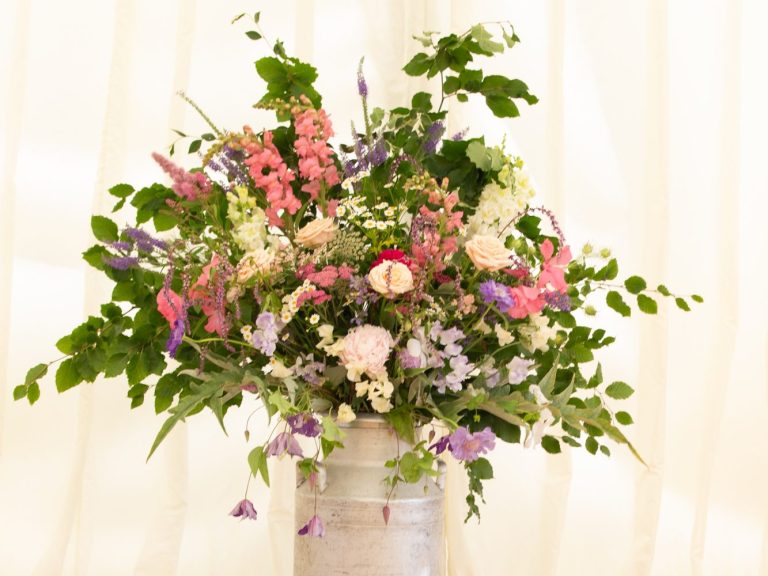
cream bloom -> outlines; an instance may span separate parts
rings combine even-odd
[[[295,238],[296,242],[306,248],[317,248],[329,242],[334,236],[337,230],[335,223],[332,218],[320,218],[310,222],[300,229]]]
[[[394,343],[391,334],[386,329],[376,326],[366,324],[353,329],[340,341],[344,344],[338,354],[348,373],[348,378],[353,381],[358,381],[364,373],[373,378],[379,377],[386,374],[385,366]]]
[[[549,319],[540,313],[529,316],[529,324],[521,327],[519,331],[524,340],[525,347],[532,351],[540,350],[544,352],[548,351],[549,347],[548,342],[556,337],[557,333],[557,328],[548,326]]]
[[[396,296],[413,290],[414,286],[413,276],[409,268],[403,263],[390,260],[385,260],[371,270],[368,275],[368,279],[371,287],[377,292],[388,297],[392,298]]]
[[[258,273],[265,273],[271,268],[275,260],[275,256],[271,251],[261,248],[259,248],[245,255],[238,266],[237,275],[237,279],[238,283],[244,284]]]
[[[350,406],[346,403],[342,403],[338,408],[337,417],[337,423],[344,424],[352,422],[356,419],[356,415]]]
[[[265,244],[267,236],[266,217],[263,211],[257,209],[253,211],[248,220],[245,220],[234,228],[233,237],[237,245],[246,252],[251,252],[263,248]]]
[[[510,266],[510,261],[511,251],[504,246],[503,242],[494,236],[477,234],[465,243],[465,251],[475,266],[480,270],[497,271]]]

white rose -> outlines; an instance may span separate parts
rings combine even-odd
[[[414,286],[413,276],[409,268],[403,263],[390,260],[385,260],[371,270],[368,275],[368,279],[371,286],[375,291],[388,297],[393,297],[413,290]]]
[[[480,270],[497,271],[510,266],[510,261],[511,251],[506,248],[501,240],[494,236],[484,235],[475,235],[465,245],[465,251],[475,266]]]
[[[310,222],[299,230],[295,237],[295,241],[302,246],[308,248],[316,248],[328,243],[334,236],[337,229],[332,218],[321,218]]]

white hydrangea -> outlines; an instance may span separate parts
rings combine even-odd
[[[500,174],[500,180],[509,182],[509,186],[503,186],[495,182],[486,185],[481,194],[476,212],[468,220],[467,237],[477,234],[499,236],[503,241],[514,231],[510,223],[525,211],[535,193],[529,175],[525,170],[513,168],[510,175],[509,168],[505,167]]]

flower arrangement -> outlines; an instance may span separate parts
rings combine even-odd
[[[335,130],[314,86],[317,70],[287,54],[279,41],[255,65],[268,90],[256,107],[274,110],[278,123],[266,130],[221,131],[201,112],[212,131],[191,140],[188,152],[199,156],[200,164],[188,171],[161,154],[152,155],[172,182],[139,189],[121,183],[108,190],[117,200],[113,212],[130,211],[125,228],[105,216],[92,216],[91,225],[98,243],[84,252],[84,259],[114,282],[111,301],[56,343],[63,355],[54,378],[59,392],[103,377],[126,375],[131,408],[139,407],[152,389],[156,413],[169,412],[151,448],[150,456],[176,424],[208,407],[223,427],[226,411],[260,400],[275,424],[271,435],[249,452],[250,475],[269,483],[267,459],[289,455],[310,481],[317,475],[317,461],[343,445],[343,425],[363,413],[380,413],[411,447],[391,463],[390,487],[436,475],[435,459],[446,451],[463,463],[469,478],[468,517],[478,514],[484,481],[494,474],[486,455],[500,441],[541,447],[549,453],[560,452],[562,443],[609,455],[608,439],[634,449],[620,427],[633,424],[629,413],[613,410],[609,399],[627,399],[634,390],[624,382],[605,383],[594,353],[615,341],[604,329],[591,326],[598,299],[623,316],[630,316],[633,302],[643,313],[656,314],[658,296],[671,297],[683,311],[700,296],[677,297],[661,284],[654,291],[637,275],[618,283],[618,264],[607,249],[597,251],[587,244],[575,255],[551,210],[535,204],[534,187],[521,159],[464,132],[445,138],[446,102],[482,98],[495,117],[517,117],[519,102],[537,103],[523,81],[484,73],[476,61],[512,49],[519,40],[510,24],[477,25],[460,35],[418,37],[425,48],[405,65],[405,74],[439,78],[441,90],[436,108],[430,93],[416,93],[408,107],[370,109],[361,60],[357,81],[364,130],[353,129],[351,144],[331,145]],[[39,381],[53,363],[35,365],[13,395],[33,403],[40,397]],[[258,514],[246,496],[230,514],[255,519]],[[323,536],[323,520],[314,515],[298,533]],[[296,437],[319,439],[317,452],[305,454]],[[440,423],[426,440],[415,435],[417,426]],[[262,40],[257,13],[248,38]]]

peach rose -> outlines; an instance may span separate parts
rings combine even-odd
[[[265,249],[258,249],[247,254],[241,261],[237,271],[237,279],[238,283],[244,284],[258,273],[263,273],[268,271],[275,261],[275,257],[273,253]]]
[[[391,260],[385,260],[370,271],[367,277],[372,288],[377,292],[388,297],[391,297],[411,291],[414,287],[413,277],[411,271],[405,264]]]
[[[310,222],[299,230],[295,238],[296,242],[306,248],[317,248],[329,242],[334,236],[337,229],[333,219],[329,218],[321,218]]]
[[[510,266],[510,261],[511,251],[505,247],[502,241],[498,238],[494,236],[484,235],[474,235],[465,245],[465,251],[475,266],[480,270],[497,271]]]

